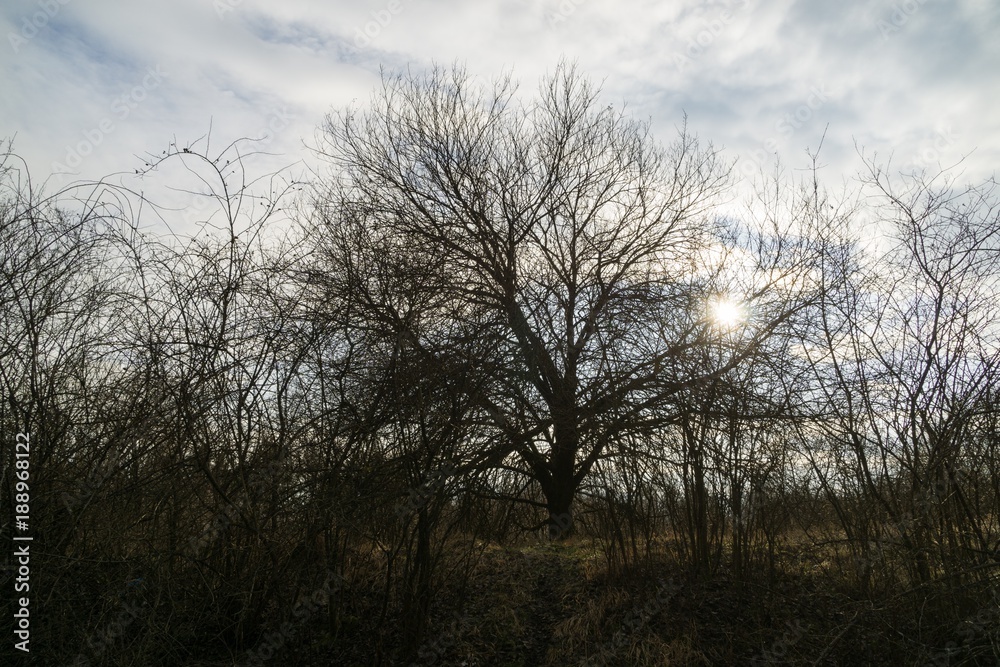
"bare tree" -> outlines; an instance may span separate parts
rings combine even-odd
[[[815,446],[809,453],[852,545],[866,586],[877,566],[893,584],[895,563],[903,563],[906,579],[919,586],[942,574],[961,579],[961,567],[989,562],[998,528],[989,512],[997,497],[982,484],[996,464],[984,448],[995,407],[995,394],[1000,350],[997,317],[1000,226],[993,182],[958,189],[947,173],[890,178],[885,168],[869,160],[864,180],[874,203],[875,220],[866,232],[879,242],[868,249],[846,249],[842,258],[843,288],[826,293],[818,343],[808,349],[826,403],[813,435],[802,440]]]
[[[564,63],[542,84],[537,100],[522,99],[509,79],[498,80],[490,90],[477,85],[460,69],[386,78],[367,112],[348,111],[328,117],[321,152],[333,167],[327,189],[317,192],[314,241],[332,273],[361,270],[363,252],[383,253],[409,290],[384,280],[367,286],[353,313],[371,326],[387,327],[408,351],[437,361],[471,352],[457,350],[457,340],[482,341],[481,349],[462,361],[488,378],[473,394],[477,417],[493,434],[480,460],[496,465],[513,461],[523,477],[540,488],[552,533],[566,535],[575,492],[599,459],[615,452],[617,445],[662,423],[657,412],[674,392],[721,375],[747,357],[793,309],[769,313],[743,342],[709,371],[682,361],[711,336],[704,312],[710,284],[700,263],[705,250],[722,237],[725,224],[710,212],[728,182],[728,169],[711,146],[703,147],[683,126],[676,141],[665,149],[652,141],[646,126],[599,102],[599,91]],[[361,234],[378,238],[363,251],[344,244]]]

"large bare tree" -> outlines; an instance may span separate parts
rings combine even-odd
[[[318,276],[330,286],[330,304],[356,318],[357,326],[391,332],[400,353],[420,355],[489,380],[475,383],[474,410],[465,416],[481,423],[477,463],[518,469],[542,494],[551,533],[568,534],[575,493],[596,462],[630,439],[662,422],[662,407],[672,393],[729,371],[791,311],[781,310],[709,370],[682,361],[713,334],[703,312],[717,277],[704,263],[726,228],[712,208],[729,185],[729,168],[711,146],[704,147],[682,126],[675,141],[665,148],[652,139],[648,126],[599,101],[599,90],[564,63],[542,82],[537,98],[523,97],[508,77],[483,87],[460,69],[436,68],[426,74],[385,76],[369,107],[328,116],[319,150],[332,166],[327,188],[318,191],[313,229],[320,259]]]

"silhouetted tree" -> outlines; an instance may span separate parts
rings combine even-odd
[[[669,148],[654,143],[645,125],[598,101],[598,91],[570,66],[562,65],[543,83],[537,100],[522,99],[508,78],[487,89],[478,86],[461,70],[436,69],[425,75],[386,77],[369,111],[346,111],[328,118],[321,152],[332,166],[327,188],[317,192],[313,242],[326,261],[331,291],[342,295],[335,303],[350,303],[359,327],[389,330],[402,350],[448,365],[460,358],[466,371],[486,376],[472,395],[485,460],[496,466],[514,454],[522,474],[540,487],[552,534],[568,535],[574,495],[596,462],[631,437],[661,424],[660,410],[679,389],[717,378],[746,358],[796,306],[779,308],[760,317],[753,331],[709,369],[683,361],[715,336],[704,312],[715,288],[705,258],[712,246],[733,233],[710,210],[729,183],[727,169],[711,146],[704,148],[684,127]],[[373,253],[391,270],[373,271]]]

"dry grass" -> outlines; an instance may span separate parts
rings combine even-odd
[[[560,667],[586,664],[629,667],[779,664],[802,665],[922,665],[939,659],[950,642],[961,650],[948,658],[953,665],[997,664],[1000,642],[1000,607],[993,613],[987,586],[977,586],[974,578],[952,587],[942,583],[911,591],[887,585],[863,591],[843,542],[783,544],[776,554],[776,577],[772,583],[764,569],[737,580],[723,568],[713,574],[693,575],[674,559],[672,545],[665,541],[649,561],[610,571],[600,544],[579,538],[559,544],[528,543],[515,547],[476,542],[477,557],[464,569],[466,541],[448,543],[434,581],[430,615],[422,652],[414,664],[443,666]],[[353,550],[348,585],[338,601],[341,623],[334,636],[323,614],[316,614],[268,664],[323,665],[409,665],[401,654],[398,573],[386,596],[386,558],[378,549]],[[193,644],[171,654],[197,656],[204,667],[243,664],[244,651],[225,659],[206,643],[203,651]],[[156,646],[148,647],[146,665],[185,664],[174,660],[155,660]],[[275,627],[288,618],[287,610],[280,610],[266,621]],[[672,579],[678,585],[656,606],[657,595]],[[201,629],[192,627],[188,635],[194,641]]]

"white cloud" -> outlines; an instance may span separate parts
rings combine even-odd
[[[474,74],[490,78],[510,69],[529,92],[561,56],[578,60],[583,71],[603,84],[609,102],[626,102],[636,117],[651,119],[657,136],[667,142],[685,110],[695,131],[743,159],[777,151],[789,167],[803,166],[806,146],[815,148],[828,123],[823,174],[835,183],[858,168],[855,140],[900,164],[949,163],[977,148],[965,165],[970,179],[991,173],[1000,159],[997,115],[990,112],[1000,97],[996,39],[1000,8],[987,0],[947,3],[934,0],[822,3],[787,0],[721,0],[660,3],[644,0],[499,0],[477,3],[376,0],[367,3],[237,0],[120,3],[109,0],[55,0],[60,8],[14,51],[9,36],[18,37],[39,6],[29,1],[0,9],[5,65],[0,71],[2,135],[18,134],[15,147],[41,177],[108,117],[115,126],[79,167],[84,179],[135,169],[138,155],[161,150],[170,140],[190,141],[206,133],[210,122],[219,143],[258,133],[276,113],[294,118],[277,132],[268,148],[286,153],[283,163],[310,156],[301,143],[310,142],[326,111],[366,99],[378,81],[379,66],[394,70],[462,60]],[[169,75],[123,118],[115,117],[114,101],[140,85],[150,66]]]

